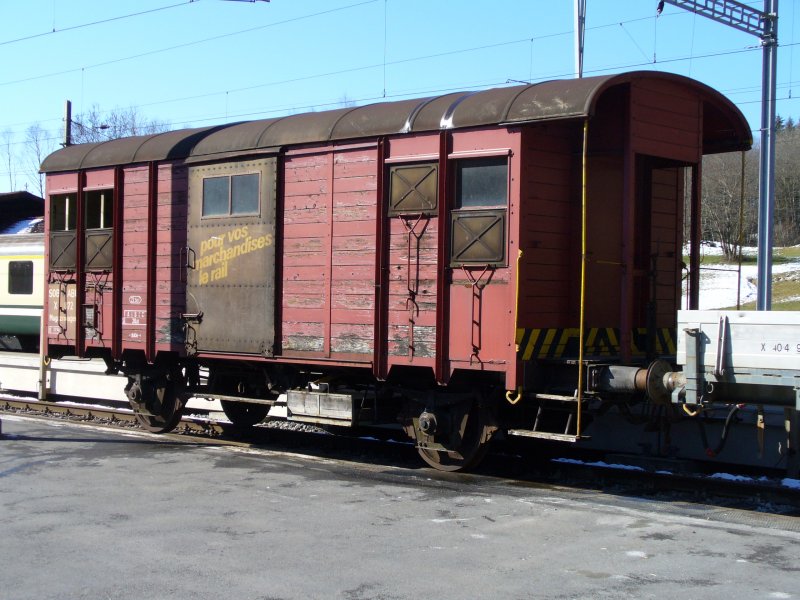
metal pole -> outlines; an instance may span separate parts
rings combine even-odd
[[[763,37],[762,95],[760,166],[758,234],[757,310],[766,311],[771,310],[771,303],[773,230],[775,194],[774,176],[775,164],[776,81],[777,61],[777,22],[778,0],[764,0],[764,12],[768,17],[765,21]]]
[[[575,0],[574,4],[575,24],[575,73],[577,78],[582,78],[583,74],[583,61],[584,51],[585,29],[586,7],[586,0]]]
[[[578,376],[576,395],[577,404],[576,427],[576,438],[580,439],[582,431],[582,407],[584,380],[583,369],[584,369],[585,331],[586,280],[587,262],[587,184],[588,162],[588,133],[589,119],[585,118],[583,129],[582,152],[581,197],[581,264],[579,320],[579,343]]]
[[[72,143],[71,129],[72,121],[71,112],[72,114],[72,106],[70,100],[66,100],[65,105],[65,116],[64,139],[62,145],[65,147],[70,146]]]

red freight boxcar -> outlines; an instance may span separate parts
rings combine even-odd
[[[681,291],[683,226],[689,220],[694,243],[699,237],[699,174],[702,155],[748,148],[752,140],[742,114],[719,93],[689,78],[654,72],[638,72],[380,104],[67,147],[47,157],[41,169],[47,174],[47,350],[50,355],[99,356],[129,377],[128,396],[143,425],[163,431],[177,424],[186,395],[199,392],[220,397],[231,420],[244,425],[262,420],[271,404],[285,392],[289,419],[350,426],[400,422],[415,440],[423,458],[439,468],[458,469],[475,462],[495,431],[573,440],[582,438],[580,418],[588,399],[628,392],[658,396],[652,386],[674,353],[674,330]],[[557,432],[540,411],[549,401],[565,408]],[[696,304],[698,257],[693,254],[689,265],[690,298]],[[685,180],[690,180],[691,214],[684,215]],[[200,386],[199,367],[208,367],[208,381]]]

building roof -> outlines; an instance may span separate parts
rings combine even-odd
[[[35,226],[35,221],[44,216],[44,199],[27,191],[16,191],[18,192],[0,193],[0,232],[10,233],[26,229],[30,226]]]

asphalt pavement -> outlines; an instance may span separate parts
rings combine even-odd
[[[3,415],[0,443],[0,597],[11,600],[82,599],[366,599],[571,598],[800,599],[800,517],[665,501],[598,491],[526,484],[483,476],[442,474],[426,469],[334,460],[324,456],[228,447],[206,442]]]

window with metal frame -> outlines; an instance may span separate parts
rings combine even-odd
[[[84,220],[86,229],[105,229],[112,228],[113,224],[113,189],[104,189],[102,190],[85,191],[84,196]]]
[[[508,161],[506,157],[490,157],[488,158],[466,159],[456,162],[456,196],[455,209],[462,209],[480,207],[500,206],[505,207],[507,203],[508,191]]]
[[[389,167],[389,191],[388,216],[394,216],[408,214],[436,214],[438,206],[438,162],[396,165]]]
[[[208,177],[203,180],[202,217],[241,216],[260,214],[260,174],[255,173],[236,175]]]
[[[66,194],[54,194],[50,196],[50,267],[54,269],[70,270],[75,268],[76,261],[77,197],[77,193],[70,193]]]
[[[75,231],[77,223],[77,194],[55,194],[51,196],[50,209],[50,231]]]
[[[33,292],[33,261],[10,261],[8,273],[8,293],[14,295],[31,295]]]
[[[459,160],[455,166],[455,199],[450,221],[451,243],[450,261],[451,266],[484,265],[503,265],[506,260],[506,220],[508,200],[508,159],[504,156]]]
[[[113,262],[113,189],[85,190],[83,197],[85,236],[84,267],[88,270],[108,270],[112,268]]]

